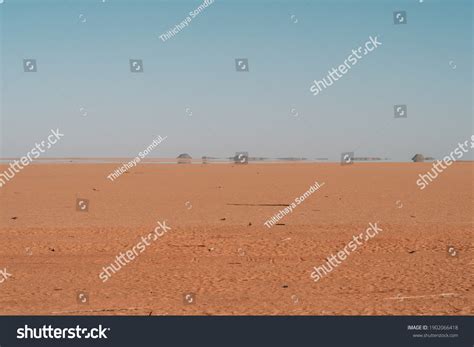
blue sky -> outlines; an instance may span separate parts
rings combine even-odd
[[[185,151],[193,156],[228,156],[237,151],[246,151],[255,156],[279,157],[294,156],[339,158],[341,152],[356,150],[356,156],[379,156],[407,162],[415,152],[440,158],[451,152],[459,142],[469,138],[473,132],[472,29],[472,0],[355,1],[233,1],[217,0],[190,22],[189,26],[164,43],[158,36],[185,19],[203,1],[126,1],[110,0],[78,1],[5,0],[0,4],[1,38],[1,158],[22,156],[57,127],[66,135],[45,157],[134,157],[160,135],[169,137],[150,156],[155,157],[174,157]],[[370,35],[378,35],[382,45],[359,62],[340,80],[316,97],[308,91],[314,79],[322,79],[332,67],[342,64],[349,54],[367,41]],[[408,119],[394,119],[393,107],[397,104],[407,104]],[[393,12],[397,10],[406,10],[408,24],[393,25]],[[36,58],[38,71],[30,74],[22,71],[25,58]],[[235,58],[248,58],[250,72],[235,72]],[[143,59],[144,73],[130,73],[129,59]],[[292,117],[292,107],[299,114]]]

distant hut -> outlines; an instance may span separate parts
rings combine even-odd
[[[189,154],[185,153],[181,154],[177,157],[177,163],[180,164],[190,164],[192,159],[192,158]]]
[[[415,154],[411,160],[414,162],[424,162],[425,159],[423,155],[421,154],[416,154],[416,156]]]

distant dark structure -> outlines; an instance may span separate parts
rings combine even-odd
[[[180,164],[190,164],[192,159],[192,158],[189,154],[185,153],[181,154],[177,157],[177,163]]]
[[[414,162],[424,162],[425,159],[423,155],[421,154],[415,154],[411,160]]]
[[[307,158],[299,157],[285,157],[281,158],[277,158],[277,160],[284,161],[303,161],[307,160]]]
[[[208,156],[202,156],[202,163],[205,164],[213,162],[217,162],[223,158]]]
[[[385,160],[379,157],[355,157],[354,156],[353,161],[378,161]]]

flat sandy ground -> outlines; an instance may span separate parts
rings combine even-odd
[[[358,163],[344,166],[327,164],[262,164],[236,165],[227,164],[189,165],[141,164],[112,183],[105,177],[120,164],[34,164],[27,167],[0,189],[0,270],[6,269],[12,276],[0,284],[0,314],[15,315],[37,314],[222,315],[473,315],[473,206],[473,163],[454,163],[423,191],[416,186],[417,175],[429,170],[432,164]],[[144,252],[104,283],[98,278],[103,267],[114,261],[115,256],[130,249],[163,220],[173,229],[150,245]],[[362,245],[334,270],[316,283],[310,277],[313,267],[319,266],[369,226],[369,222],[376,222],[383,231]],[[289,204],[317,181],[326,184],[280,221],[283,225],[267,228],[263,223],[284,207],[259,205],[263,204]],[[76,212],[76,198],[90,199],[89,212]],[[88,297],[84,305],[76,296],[83,291]],[[183,298],[191,292],[195,299],[189,305]]]

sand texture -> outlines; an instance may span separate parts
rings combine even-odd
[[[187,165],[141,164],[112,183],[105,177],[119,165],[115,164],[43,164],[29,165],[0,190],[0,269],[6,269],[12,276],[0,284],[0,315],[78,314],[95,315],[357,315],[473,315],[473,163],[454,163],[423,191],[415,184],[419,174],[431,169],[430,163],[356,163],[352,165],[299,163],[234,165],[230,164]],[[360,247],[328,275],[315,282],[310,277],[313,267],[323,264],[328,256],[339,251],[356,235],[364,231],[370,223],[376,222],[384,230]],[[116,255],[129,249],[164,220],[172,228],[143,252],[104,283],[99,277],[102,268],[114,261]],[[303,194],[316,181],[325,184],[273,227],[268,228],[263,224],[282,208]],[[76,198],[89,199],[89,212],[76,211]],[[77,300],[79,293],[87,294],[86,303]],[[456,250],[455,257],[447,251],[450,246]]]

